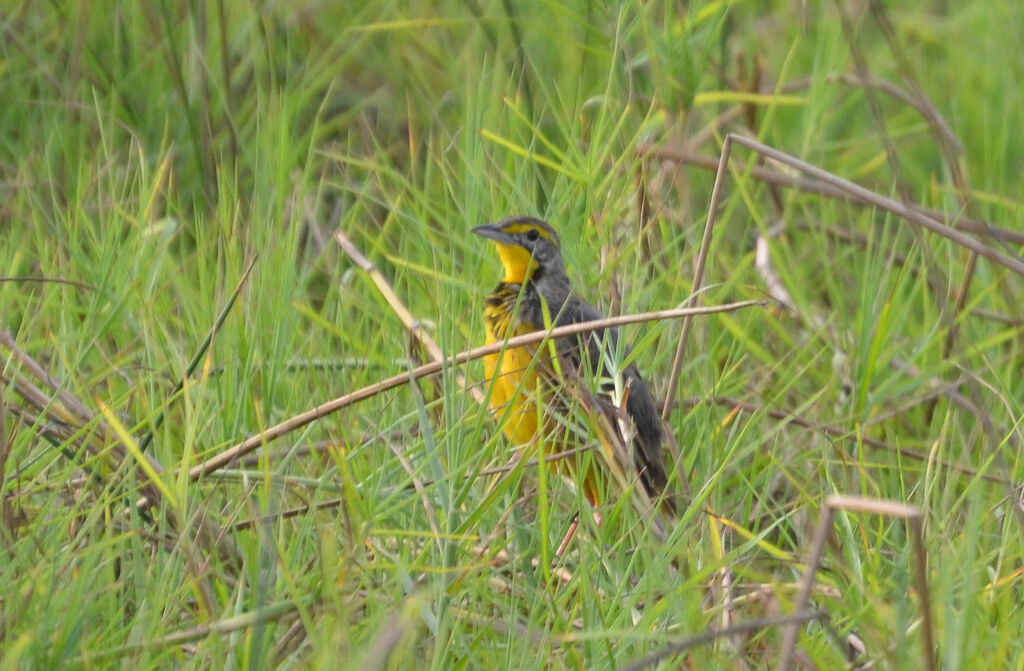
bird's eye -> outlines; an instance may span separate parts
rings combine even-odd
[[[539,239],[540,235],[536,229],[531,229],[527,231],[526,236],[527,240],[531,242],[535,242]]]

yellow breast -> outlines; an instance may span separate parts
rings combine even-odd
[[[502,425],[505,436],[515,445],[524,446],[539,438],[538,431],[545,433],[545,439],[533,444],[549,452],[557,452],[577,446],[575,440],[567,440],[566,431],[555,428],[559,425],[545,414],[545,405],[552,403],[542,375],[538,373],[538,368],[552,368],[549,361],[534,361],[534,357],[547,357],[546,349],[537,352],[535,345],[515,348],[507,348],[502,352],[483,357],[487,379],[492,381],[490,404]],[[486,343],[502,342],[510,337],[535,331],[543,327],[517,323],[513,317],[517,293],[504,294],[499,291],[491,296],[485,309],[485,321],[487,325]],[[597,475],[592,468],[581,469],[577,459],[560,459],[549,464],[554,472],[569,479],[594,504],[600,500]],[[555,408],[548,407],[546,412],[558,412]]]
[[[534,349],[526,347],[507,348],[502,352],[483,357],[486,378],[493,381],[489,404],[503,423],[503,430],[507,438],[517,444],[526,444],[537,434],[540,411],[536,402],[540,395],[540,379],[536,372],[536,367],[531,365]],[[501,342],[509,337],[536,330],[519,325],[512,327],[510,315],[504,312],[496,313],[497,308],[489,308],[485,314],[487,325],[487,343]]]

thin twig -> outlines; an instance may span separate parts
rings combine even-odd
[[[751,150],[790,166],[823,181],[827,182],[878,208],[900,216],[910,222],[948,239],[961,246],[973,251],[995,263],[1004,267],[1019,275],[1024,276],[1024,259],[1004,254],[960,231],[940,223],[918,212],[908,205],[880,195],[848,180],[843,179],[829,172],[755,140],[738,135],[729,135],[725,142],[734,142]]]
[[[278,519],[287,519],[311,512],[336,508],[345,503],[345,498],[335,498],[312,504],[297,506],[286,510],[236,522],[230,528],[234,530],[242,530],[252,528],[261,523]],[[523,463],[516,461],[502,466],[485,469],[475,473],[463,475],[462,479],[467,480],[496,475],[506,474],[519,469],[527,469],[534,468],[541,463],[541,458],[535,457]],[[589,445],[546,455],[542,458],[546,464],[577,457],[586,452],[594,449],[594,445]],[[386,494],[397,489],[404,489],[415,488],[415,484],[394,488],[389,488],[382,491]],[[436,484],[435,480],[428,479],[420,481],[424,489]]]
[[[421,321],[415,318],[380,271],[376,267],[341,230],[337,230],[334,235],[335,240],[345,253],[369,276],[392,310],[412,336],[426,348],[432,360],[436,362],[444,360],[444,354],[440,347],[427,332],[423,330]],[[478,403],[483,405],[485,401],[484,396],[480,389],[468,385],[462,372],[456,372],[456,382],[464,389],[468,389]]]
[[[813,541],[806,570],[795,606],[796,613],[803,612],[809,599],[815,575],[820,565],[825,543],[832,530],[836,510],[867,513],[902,519],[907,523],[915,561],[915,588],[919,596],[922,622],[922,642],[927,671],[934,671],[937,667],[927,570],[927,560],[923,538],[921,510],[915,506],[896,501],[873,499],[858,496],[832,495],[826,499],[821,512],[821,519]],[[800,626],[794,625],[786,629],[778,667],[779,671],[786,671],[795,648]]]
[[[976,218],[978,213],[963,154],[962,144],[954,134],[920,84],[909,61],[896,36],[896,32],[884,7],[876,0],[871,0],[868,5],[888,45],[901,76],[912,96],[917,102],[916,106],[932,128],[955,188],[955,194],[959,202],[961,210],[971,217]],[[970,286],[974,278],[978,254],[972,251],[968,258],[956,299],[945,346],[944,356],[949,357],[956,342],[959,329],[959,316],[965,308]]]
[[[936,649],[934,639],[930,590],[928,584],[927,559],[923,536],[922,520],[920,511],[907,519],[911,537],[915,559],[915,581],[919,599],[922,618],[922,642],[928,671],[933,671],[937,668]]]
[[[698,635],[693,636],[672,644],[646,657],[619,668],[619,671],[641,671],[646,668],[652,667],[665,658],[678,654],[696,646],[706,644],[718,639],[730,637],[746,633],[750,633],[785,624],[805,622],[820,618],[819,614],[813,611],[801,611],[793,614],[753,620],[732,625],[726,628],[716,629],[710,629]]]
[[[12,282],[13,283],[46,283],[61,284],[75,287],[83,290],[92,291],[97,291],[96,287],[76,281],[59,278],[36,277],[26,276],[21,276],[17,277],[0,277],[0,283]]]
[[[941,135],[943,141],[959,147],[961,143],[943,117],[934,112],[934,106],[929,110],[930,100],[917,98],[901,88],[895,82],[867,73],[866,77],[843,72],[830,72],[824,75],[825,81],[847,84],[860,88],[869,87],[877,90],[913,108],[927,121],[934,126],[935,132]],[[820,75],[808,75],[788,81],[780,87],[780,92],[788,93],[807,89],[823,76]]]
[[[575,335],[614,326],[733,311],[745,308],[764,305],[764,301],[748,300],[725,305],[657,311],[633,315],[624,315],[558,327],[553,329],[533,332],[459,353],[440,362],[431,362],[329,401],[267,429],[257,435],[251,437],[190,469],[189,478],[194,481],[207,474],[222,468],[236,459],[294,430],[341,409],[424,376],[436,374],[445,368],[462,364],[505,349],[538,343],[547,339]],[[136,504],[144,510],[154,503],[144,496]]]
[[[42,433],[57,446],[81,432],[80,443],[92,454],[100,454],[109,442],[109,451],[118,465],[128,459],[127,451],[108,424],[98,417],[80,400],[68,391],[39,363],[20,348],[9,331],[0,330],[0,345],[9,350],[17,366],[28,373],[50,389],[52,397],[17,372],[8,379],[5,374],[0,373],[0,384],[11,384],[25,402],[36,409],[49,420]],[[159,490],[148,477],[144,475],[143,496],[156,502],[160,495]],[[143,454],[153,472],[159,476],[164,470],[161,464],[152,456]],[[99,440],[101,445],[90,445],[89,440]]]
[[[709,400],[713,403],[753,413],[763,412],[770,417],[821,433],[831,440],[839,440],[854,439],[864,446],[888,451],[916,461],[929,462],[963,474],[1007,486],[1018,487],[1016,483],[1000,476],[991,474],[969,466],[953,463],[948,461],[935,459],[933,455],[909,448],[897,446],[884,441],[855,433],[837,426],[816,423],[790,411],[773,409],[728,397],[714,397]],[[703,403],[705,399],[693,399],[692,405]],[[689,399],[686,405],[691,405]]]
[[[806,566],[806,571],[802,580],[795,605],[796,613],[805,612],[814,583],[814,578],[820,565],[824,550],[826,540],[832,528],[833,509],[827,504],[821,508],[821,518],[813,540]],[[802,621],[795,621],[784,630],[782,645],[777,668],[781,671],[787,671],[796,646]]]
[[[870,202],[820,180],[789,174],[773,169],[755,165],[749,169],[750,176],[766,183],[798,189],[816,195],[861,205],[874,206]],[[708,170],[716,170],[720,158],[690,152],[686,147],[658,146],[649,143],[640,146],[640,152]],[[956,229],[976,234],[984,234],[992,239],[1015,245],[1024,245],[1024,232],[997,227],[987,221],[957,217],[951,222]],[[947,223],[949,219],[943,212],[912,203],[909,207],[920,214],[940,223]]]
[[[752,139],[731,133],[724,140],[709,206],[708,217],[694,275],[693,291],[691,298],[696,296],[703,282],[703,274],[711,236],[717,217],[728,162],[734,142],[760,154],[801,171],[880,209],[899,215],[908,221],[948,239],[1024,277],[1024,260],[1004,254],[957,230],[942,224],[916,211],[909,205],[884,197],[854,183],[838,177],[827,171]],[[677,388],[690,325],[689,318],[684,320],[671,371],[662,418],[666,420],[678,392]]]
[[[419,603],[420,598],[411,594],[386,620],[370,644],[358,668],[370,671],[382,670],[389,667],[389,660],[392,654],[410,630],[414,628],[418,620],[418,614],[423,605]]]
[[[726,166],[731,152],[731,144],[727,138],[720,157],[718,170],[713,187],[707,220],[699,252],[690,296],[690,300],[696,300],[703,285],[703,276],[710,245],[711,238],[718,215],[718,207],[721,200]],[[662,420],[667,421],[670,410],[678,394],[678,385],[687,341],[692,321],[691,317],[684,317],[666,391],[666,399],[662,414]]]
[[[934,644],[933,625],[931,614],[930,591],[928,585],[927,565],[922,526],[922,513],[919,507],[896,501],[870,499],[858,496],[834,495],[825,500],[829,509],[862,512],[903,519],[907,522],[911,538],[912,548],[915,558],[915,587],[918,593],[922,618],[923,644],[927,671],[933,671],[937,668],[936,651]]]
[[[207,637],[213,633],[230,633],[248,629],[257,625],[279,620],[283,617],[300,609],[303,604],[299,601],[287,601],[270,605],[256,611],[247,612],[228,618],[137,643],[87,653],[71,663],[79,663],[88,661],[92,662],[113,657],[127,656],[145,650],[151,650],[180,645]]]

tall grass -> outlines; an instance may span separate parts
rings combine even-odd
[[[366,272],[333,239],[339,229],[364,253],[447,356],[482,342],[481,300],[501,277],[494,254],[469,228],[511,213],[543,215],[558,228],[578,292],[610,314],[679,307],[689,296],[714,174],[689,164],[718,154],[726,132],[744,133],[884,194],[994,227],[982,240],[1007,254],[1021,254],[1020,88],[1022,20],[1011,0],[892,2],[875,14],[855,3],[567,2],[180,3],[144,0],[134,3],[12,3],[0,20],[0,328],[11,333],[3,351],[0,459],[0,668],[619,668],[711,629],[792,612],[823,502],[833,493],[904,502],[921,510],[932,620],[923,621],[914,547],[903,519],[837,511],[798,643],[801,668],[925,668],[921,628],[932,625],[942,668],[1020,668],[1024,384],[1020,276],[982,259],[972,271],[967,250],[879,210],[763,182],[747,168],[787,171],[737,148],[699,299],[705,305],[766,296],[772,290],[754,252],[759,235],[791,305],[700,317],[687,346],[677,405],[668,420],[679,449],[673,484],[684,504],[664,543],[623,493],[610,486],[598,525],[581,496],[543,467],[512,460],[513,448],[456,373],[486,395],[482,367],[474,362],[346,406],[195,480],[188,470],[286,418],[415,367],[428,356]],[[763,668],[779,660],[783,627],[767,625],[756,633],[721,637],[651,662],[651,668]],[[661,322],[623,328],[645,375],[663,398],[681,326]],[[578,510],[582,529],[562,558],[554,550]],[[961,142],[944,154],[939,116]],[[909,104],[928,99],[939,118]]]

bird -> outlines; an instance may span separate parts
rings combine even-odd
[[[617,329],[607,328],[576,336],[562,336],[547,344],[510,348],[484,357],[485,376],[491,381],[489,403],[495,414],[505,414],[503,432],[509,441],[521,446],[544,441],[547,451],[567,455],[552,462],[555,471],[573,482],[594,507],[600,505],[600,477],[592,468],[582,469],[584,462],[577,448],[580,422],[573,418],[573,406],[584,409],[593,420],[598,439],[620,474],[628,474],[631,467],[648,497],[660,501],[664,510],[675,508],[671,495],[667,493],[668,475],[662,448],[665,433],[654,400],[635,363],[622,367],[614,364],[615,354],[622,355]],[[566,270],[560,238],[550,223],[530,215],[515,215],[471,229],[473,233],[493,242],[505,273],[501,281],[485,299],[483,309],[487,343],[503,342],[514,336],[543,329],[601,319],[603,313],[577,295]],[[632,460],[628,459],[628,434],[632,434]]]

